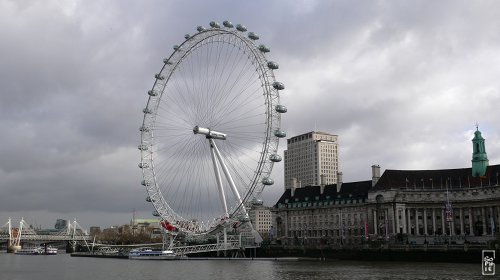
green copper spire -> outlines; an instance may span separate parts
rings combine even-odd
[[[476,130],[474,134],[474,138],[472,140],[473,145],[472,164],[472,177],[480,177],[485,175],[487,167],[489,164],[485,147],[485,140],[482,136],[480,131],[478,130],[478,126],[476,123]]]

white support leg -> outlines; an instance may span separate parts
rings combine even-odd
[[[220,172],[215,158],[214,147],[215,144],[211,138],[210,141],[210,147],[212,160],[214,168],[215,175],[220,196],[222,207],[223,205],[225,217],[228,217],[228,210],[225,195],[222,184]]]
[[[241,204],[243,203],[240,195],[230,174],[228,170],[214,141],[210,138],[209,140],[211,144],[211,147],[213,147],[215,151],[217,157],[225,175],[230,185],[232,191],[238,200],[239,204],[242,205],[242,209],[245,215],[247,214],[245,207]]]

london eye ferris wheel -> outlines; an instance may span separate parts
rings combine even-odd
[[[274,163],[282,160],[277,153],[279,138],[286,137],[286,133],[280,128],[281,114],[288,110],[280,102],[280,92],[285,86],[276,80],[273,71],[279,68],[277,63],[266,59],[265,54],[271,50],[263,44],[255,44],[260,37],[239,24],[235,26],[230,21],[224,21],[222,26],[212,21],[209,28],[198,26],[196,34],[185,36],[185,40],[179,45],[174,45],[172,54],[163,60],[163,66],[155,76],[154,84],[148,92],[148,98],[141,127],[141,142],[138,147],[141,152],[140,166],[143,177],[142,184],[148,192],[147,200],[155,207],[154,215],[159,217],[172,229],[189,234],[206,234],[223,225],[228,226],[249,222],[247,207],[253,203],[261,203],[261,193],[265,187],[273,184],[271,173]]]

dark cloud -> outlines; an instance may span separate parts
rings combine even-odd
[[[0,127],[1,131],[0,162],[0,222],[10,216],[32,217],[44,225],[51,226],[56,218],[78,218],[82,225],[127,223],[134,207],[140,215],[149,215],[152,207],[144,201],[146,193],[140,185],[141,175],[137,167],[139,131],[148,90],[152,87],[154,74],[161,68],[163,58],[171,54],[173,44],[181,44],[185,33],[194,33],[197,25],[207,25],[212,20],[242,23],[261,36],[260,42],[272,48],[268,58],[281,64],[276,78],[286,84],[281,100],[289,109],[281,124],[290,136],[317,129],[339,135],[341,144],[341,166],[345,181],[370,179],[370,164],[379,163],[383,169],[444,168],[466,167],[470,164],[472,131],[477,120],[486,140],[490,164],[500,162],[500,130],[496,124],[500,116],[496,107],[500,100],[500,18],[496,15],[500,5],[494,1],[424,1],[414,2],[372,1],[149,1],[145,2],[129,1],[1,1],[0,6],[0,27],[2,62],[0,66]],[[266,202],[272,205],[282,191],[283,167],[280,163],[273,172],[276,184],[265,191]],[[282,141],[280,151],[287,145]]]

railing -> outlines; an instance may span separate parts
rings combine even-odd
[[[188,246],[174,247],[170,249],[175,252],[178,255],[184,255],[192,253],[198,253],[218,251],[231,250],[240,249],[241,247],[239,242],[238,242],[232,241],[234,242],[220,243],[211,244],[197,245]]]

